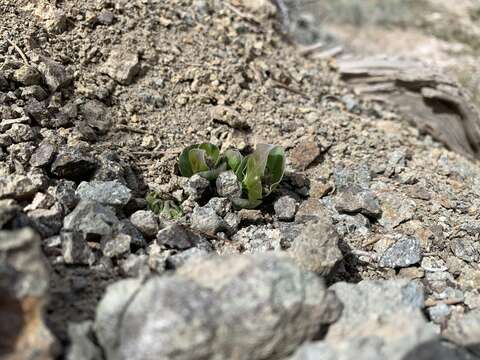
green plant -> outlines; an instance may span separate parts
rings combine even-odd
[[[175,219],[180,218],[183,214],[182,210],[177,206],[173,200],[166,200],[162,199],[158,193],[152,191],[147,194],[146,199],[148,209],[149,209],[156,214],[168,219]]]
[[[209,180],[215,180],[221,172],[228,170],[236,170],[243,158],[241,154],[236,150],[232,149],[228,150],[222,155],[216,145],[209,143],[202,143],[190,146],[184,149],[180,155],[178,161],[178,165],[181,175],[185,177],[190,177],[195,174],[197,174]]]
[[[266,197],[276,188],[283,178],[286,163],[285,152],[282,147],[268,144],[259,144],[254,152],[243,159],[241,163],[236,170],[236,175],[242,184],[243,192],[247,195],[247,199],[242,198],[234,199],[234,203],[239,207],[246,208],[254,208],[258,206],[262,203],[262,199]]]
[[[186,177],[190,177],[195,174],[199,174],[209,180],[215,180],[222,171],[233,170],[241,183],[243,194],[247,198],[241,198],[233,199],[234,204],[238,207],[243,208],[254,208],[260,205],[263,199],[269,195],[278,185],[284,176],[286,158],[284,149],[282,147],[268,144],[259,144],[253,153],[244,158],[237,149],[230,149],[221,155],[217,146],[209,143],[194,144],[184,149],[180,155],[178,161],[178,165],[181,175]]]

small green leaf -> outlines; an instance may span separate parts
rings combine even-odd
[[[198,173],[203,176],[211,180],[218,176],[219,171],[222,167],[223,156],[221,158],[218,146],[208,143],[202,143],[190,146],[184,149],[180,155],[178,161],[178,165],[181,175],[186,177],[190,177],[193,175]]]
[[[171,200],[166,200],[163,205],[163,208],[159,215],[169,219],[176,219],[180,218],[183,214],[182,210]]]
[[[219,159],[220,152],[218,147],[216,145],[209,143],[203,143],[198,145],[198,149],[204,150],[206,155],[205,158],[206,163],[209,168],[212,168],[216,166]]]
[[[224,155],[226,159],[228,167],[228,169],[230,169],[235,172],[242,162],[243,158],[243,157],[239,151],[234,149],[230,149],[226,151]]]
[[[285,170],[285,152],[283,148],[279,146],[276,146],[270,150],[267,161],[263,180],[265,191],[263,196],[268,196],[278,185],[281,181],[283,177]]]
[[[189,154],[190,150],[194,149],[198,145],[193,145],[184,149],[180,155],[178,161],[178,165],[181,175],[185,177],[190,177],[193,175],[193,171],[192,171],[189,159]]]
[[[206,161],[206,154],[205,150],[195,148],[190,150],[188,154],[188,158],[191,170],[193,174],[195,174],[201,172],[207,171],[210,169],[209,168]]]
[[[248,200],[244,199],[236,199],[235,204],[240,207],[246,207],[250,208],[258,206],[264,198],[270,194],[280,182],[283,177],[285,169],[285,153],[282,147],[266,144],[259,144],[254,152],[246,157],[238,166],[236,173],[237,177],[242,183],[243,189],[247,196]]]

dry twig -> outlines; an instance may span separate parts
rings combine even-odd
[[[29,65],[28,60],[26,56],[22,50],[13,42],[9,39],[6,39],[9,44],[12,45],[17,52],[21,57],[25,64],[25,65]]]

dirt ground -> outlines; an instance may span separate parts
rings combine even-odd
[[[364,218],[337,220],[345,261],[329,280],[355,282],[361,279],[422,278],[422,267],[413,266],[401,271],[379,267],[374,255],[389,245],[389,237],[401,233],[420,238],[424,258],[449,266],[457,289],[471,297],[480,296],[475,287],[480,282],[480,248],[478,240],[480,197],[480,169],[476,161],[454,153],[428,135],[412,126],[392,106],[363,100],[339,79],[335,57],[304,56],[304,45],[292,43],[292,37],[281,33],[272,6],[256,10],[242,5],[240,1],[144,0],[29,1],[0,0],[0,71],[13,72],[26,62],[34,66],[47,58],[62,64],[72,76],[70,84],[50,94],[45,101],[49,119],[56,119],[57,110],[74,103],[81,111],[63,126],[32,125],[36,136],[30,142],[35,146],[46,137],[98,156],[111,152],[131,167],[136,179],[133,191],[138,207],[124,210],[126,216],[145,205],[144,196],[149,189],[171,194],[180,187],[175,165],[178,154],[186,145],[207,141],[226,149],[233,146],[247,152],[259,143],[279,144],[287,150],[287,183],[278,191],[293,195],[305,209],[312,205],[312,199],[334,202],[338,169],[358,170],[367,165],[373,175],[370,188],[386,204],[383,210],[395,224]],[[321,19],[309,20],[319,22],[315,40],[342,45],[344,54],[366,55],[379,53],[417,57],[446,71],[474,93],[479,104],[477,60],[480,6],[465,0],[451,6],[442,1],[393,1],[375,16],[371,16],[371,6],[379,9],[378,0],[354,8],[348,1],[325,1],[320,4]],[[107,285],[125,276],[115,263],[98,263],[93,266],[69,266],[60,261],[61,253],[45,245],[51,272],[50,301],[47,310],[47,322],[64,346],[69,343],[66,331],[67,322],[93,319],[97,304]],[[7,151],[0,159],[0,176],[29,171]],[[0,119],[14,118],[17,109],[25,107],[29,100],[19,96],[0,108]],[[477,255],[461,257],[449,244],[456,239],[468,239]],[[263,221],[275,228],[272,202],[261,207]],[[242,252],[227,239],[215,248],[219,253]],[[452,312],[467,312],[475,306],[461,302],[452,305]],[[48,172],[52,181],[59,180]],[[19,88],[9,91],[20,94]],[[93,111],[85,110],[86,103]]]

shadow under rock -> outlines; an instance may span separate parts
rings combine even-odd
[[[438,339],[421,344],[412,350],[401,359],[404,360],[471,360],[480,359],[478,356],[461,347],[456,346],[448,342]],[[470,348],[480,349],[480,338],[479,343],[475,344],[469,345]]]
[[[343,260],[338,263],[331,271],[326,279],[328,287],[329,286],[337,282],[346,281],[344,282],[355,283],[359,282],[363,279],[360,273],[359,267],[366,263],[360,260],[357,255],[353,254],[350,246],[343,238],[339,237],[338,245],[343,256]]]
[[[104,293],[106,287],[121,278],[113,272],[107,269],[92,268],[79,266],[66,266],[62,264],[53,264],[50,273],[50,285],[49,302],[46,311],[46,323],[65,348],[69,341],[67,331],[68,323],[89,320],[94,320],[97,305]]]

